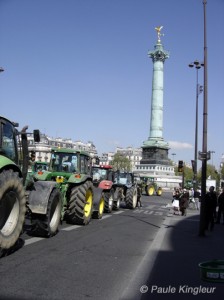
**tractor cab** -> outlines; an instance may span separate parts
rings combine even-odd
[[[119,186],[132,186],[134,183],[134,177],[132,173],[128,172],[123,172],[117,171],[115,174],[115,176],[114,183]]]
[[[93,184],[96,186],[98,186],[100,182],[105,181],[113,181],[113,175],[112,166],[108,165],[93,165],[91,169],[92,176],[93,180]]]
[[[0,155],[2,155],[8,158],[14,162],[16,164],[18,164],[18,158],[17,141],[16,137],[18,133],[17,129],[14,127],[19,125],[14,123],[6,119],[1,117],[0,120],[0,127],[1,125],[0,134]]]

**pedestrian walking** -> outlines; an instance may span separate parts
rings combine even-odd
[[[188,193],[187,188],[186,190],[184,187],[183,192],[180,196],[179,200],[180,204],[180,211],[182,216],[186,216],[187,212],[187,209],[189,201],[189,191]]]
[[[194,191],[194,199],[195,209],[198,210],[199,210],[200,197],[201,197],[200,191],[197,189]]]
[[[216,216],[217,198],[217,197],[214,186],[212,186],[209,188],[209,192],[206,193],[205,198],[205,230],[210,230],[212,231],[214,227],[214,221]]]
[[[179,200],[180,194],[180,192],[178,188],[174,188],[174,191],[172,196],[173,196],[172,202],[175,200]]]
[[[196,208],[195,205],[194,193],[194,189],[192,187],[189,191],[189,201],[188,206],[189,208],[193,206]]]
[[[172,201],[173,203],[173,200],[176,194],[177,188],[175,186],[172,194],[173,198]]]
[[[223,187],[222,191],[218,197],[218,211],[216,223],[219,224],[220,224],[221,218],[222,216],[223,224],[224,226],[224,189]]]
[[[174,189],[172,201],[173,213],[173,214],[177,214],[177,215],[181,214],[178,212],[180,212],[179,207],[179,200],[180,194],[179,189],[175,188]]]
[[[137,202],[136,207],[142,207],[141,197],[142,193],[142,191],[140,187],[138,187],[137,190]]]
[[[192,203],[194,200],[194,190],[192,187],[189,192],[189,199]]]

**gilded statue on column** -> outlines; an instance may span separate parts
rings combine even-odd
[[[161,36],[165,35],[161,33],[162,28],[164,27],[162,26],[157,26],[159,27],[155,27],[155,29],[157,32],[158,39],[157,42],[160,43],[161,43]]]

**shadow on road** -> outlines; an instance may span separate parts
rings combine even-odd
[[[161,241],[161,248],[157,256],[151,273],[146,283],[141,284],[148,286],[148,291],[141,296],[141,300],[145,300],[150,298],[155,299],[168,299],[173,298],[180,299],[188,299],[193,296],[197,296],[196,299],[210,299],[216,295],[216,299],[223,299],[224,283],[219,283],[204,281],[201,279],[200,274],[199,263],[216,259],[222,260],[224,257],[224,225],[216,225],[213,232],[207,232],[206,237],[201,237],[198,235],[199,231],[199,215],[192,215],[194,216],[185,217],[179,216],[172,218],[170,223],[169,221],[169,216],[164,223],[165,237],[163,241]]]
[[[2,258],[10,255],[14,253],[20,249],[24,246],[25,242],[22,238],[19,238],[13,247],[10,248],[6,250],[0,250],[0,258]]]

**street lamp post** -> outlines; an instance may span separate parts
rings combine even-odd
[[[206,8],[207,0],[203,0],[204,20],[204,78],[203,111],[203,132],[202,149],[201,158],[202,162],[201,189],[201,202],[200,213],[199,232],[199,236],[203,236],[205,235],[206,223],[206,213],[205,209],[206,209],[205,205],[206,191],[206,177],[208,153],[207,152],[207,116],[208,112],[207,108],[208,104],[207,93],[207,85],[208,87],[207,80],[207,39],[206,12]]]
[[[193,172],[194,176],[193,179],[193,183],[194,191],[196,191],[197,187],[197,164],[198,146],[198,99],[199,95],[203,90],[203,86],[199,85],[198,80],[198,70],[205,65],[204,64],[204,63],[197,60],[193,61],[195,62],[189,64],[189,67],[195,67],[196,69],[196,108],[195,127],[195,140],[194,159]]]

